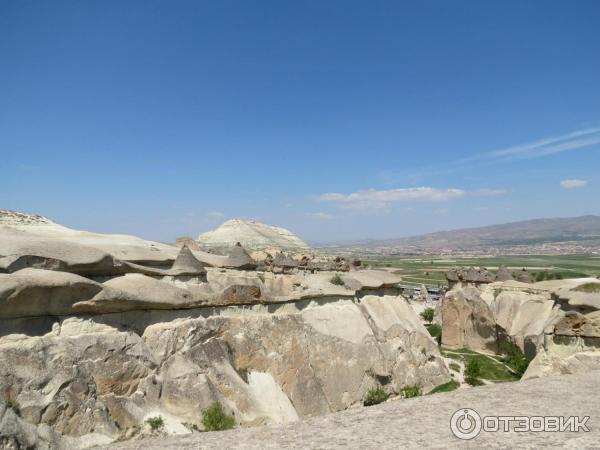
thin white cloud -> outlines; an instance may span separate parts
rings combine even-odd
[[[337,203],[339,207],[346,208],[359,209],[374,208],[379,209],[388,207],[391,203],[416,201],[421,202],[444,202],[452,199],[461,197],[465,195],[465,191],[460,189],[440,189],[429,187],[419,187],[415,188],[403,188],[384,190],[369,189],[348,194],[336,193],[326,193],[313,197],[315,200],[333,202]]]
[[[386,183],[393,183],[403,180],[412,180],[409,182],[415,182],[435,176],[447,174],[462,170],[466,170],[495,164],[543,157],[590,147],[600,144],[600,127],[583,129],[557,136],[549,137],[532,142],[503,148],[493,151],[478,153],[468,157],[424,167],[410,172],[395,172],[387,170],[379,174],[380,179]]]
[[[215,211],[211,212],[208,212],[206,215],[207,218],[216,220],[219,219],[219,220],[224,218],[225,216],[226,215],[221,212]]]
[[[490,152],[483,153],[459,160],[462,163],[480,161],[505,161],[517,159],[526,159],[539,157],[573,150],[598,144],[600,144],[600,128],[589,128],[561,135],[542,139],[531,143],[518,145],[505,148]]]
[[[586,180],[578,179],[565,179],[560,182],[560,186],[565,189],[572,189],[585,187],[587,185],[587,181]]]
[[[335,218],[335,216],[334,215],[322,212],[318,212],[314,213],[308,213],[307,216],[314,219],[321,220],[331,220]]]

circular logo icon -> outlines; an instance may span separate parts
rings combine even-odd
[[[482,428],[482,420],[479,414],[475,410],[468,408],[464,408],[455,412],[452,416],[450,422],[450,427],[453,434],[460,439],[465,440],[469,440],[475,438],[480,432]]]

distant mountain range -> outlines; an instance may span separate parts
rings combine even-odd
[[[514,249],[515,250],[574,252],[600,250],[600,216],[587,215],[582,217],[566,218],[538,219],[481,227],[438,232],[417,236],[396,239],[378,240],[369,240],[326,246],[328,248],[352,249],[369,251],[406,253],[421,252],[485,251],[492,249],[503,251]]]

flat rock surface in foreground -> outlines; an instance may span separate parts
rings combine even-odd
[[[189,435],[125,442],[114,445],[109,448],[126,450],[232,448],[256,449],[297,448],[344,449],[351,448],[506,448],[600,448],[600,371],[585,374],[535,379],[522,382],[498,384],[405,400],[399,400],[368,408],[359,408],[278,426],[241,429],[225,432],[197,433]],[[590,432],[482,432],[471,441],[458,440],[450,431],[450,417],[460,408],[472,408],[482,416],[591,416],[587,423]]]

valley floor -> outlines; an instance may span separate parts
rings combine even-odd
[[[596,371],[583,374],[544,378],[512,383],[504,383],[404,400],[399,399],[368,408],[361,407],[283,425],[241,429],[224,432],[196,433],[189,435],[123,442],[110,446],[110,450],[206,449],[219,448],[262,449],[340,449],[443,448],[539,448],[555,447],[584,449],[597,448],[600,441],[600,373]],[[482,432],[471,441],[462,441],[452,435],[449,424],[451,416],[460,408],[472,408],[482,416],[591,416],[587,423],[590,432]]]

